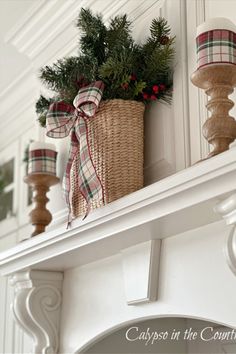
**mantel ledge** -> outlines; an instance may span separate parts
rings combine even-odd
[[[152,239],[162,239],[171,235],[164,232],[162,227],[158,228],[158,224],[162,219],[169,224],[169,219],[181,212],[181,217],[187,219],[190,208],[208,208],[210,202],[215,204],[236,190],[236,147],[211,159],[204,161],[133,193],[91,213],[83,222],[79,219],[74,221],[71,228],[67,230],[65,224],[54,226],[48,231],[34,238],[27,240],[4,252],[0,253],[0,273],[5,276],[29,269],[60,271],[85,264],[118,253],[124,249]],[[195,214],[194,228],[201,226],[200,217]],[[178,230],[179,233],[187,230],[183,224]],[[219,220],[219,216],[214,213],[211,207],[210,213],[215,216],[215,220]]]

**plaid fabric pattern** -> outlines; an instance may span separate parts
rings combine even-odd
[[[71,173],[71,168],[75,157],[79,152],[80,160],[78,173],[79,187],[80,191],[87,203],[87,211],[85,217],[86,217],[90,209],[90,203],[92,199],[103,199],[103,189],[99,178],[97,174],[91,158],[88,141],[86,120],[94,116],[99,105],[103,93],[104,85],[102,81],[96,81],[90,85],[80,89],[73,103],[74,107],[73,107],[62,102],[53,103],[50,107],[47,116],[47,135],[53,138],[62,138],[66,136],[71,132],[71,142],[69,156],[63,181],[63,188],[67,205],[69,209],[69,222],[73,216],[72,213],[72,197],[74,192],[71,187],[70,179]]]
[[[35,150],[29,151],[28,172],[29,174],[34,173],[43,173],[52,175],[56,175],[56,162],[57,152],[52,150],[46,149],[37,149],[39,150]]]
[[[197,45],[197,64],[198,68],[207,65],[215,63],[229,63],[236,64],[236,33],[228,30],[218,29],[208,31],[199,35],[196,39]]]

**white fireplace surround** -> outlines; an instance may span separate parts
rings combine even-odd
[[[114,300],[127,312],[125,316],[114,310],[111,324],[104,321],[94,325],[92,331],[87,328],[86,341],[79,340],[75,349],[80,350],[84,345],[122,325],[128,324],[136,319],[151,318],[157,316],[177,316],[194,317],[213,321],[235,327],[236,321],[231,308],[225,308],[222,313],[219,303],[212,301],[211,308],[217,307],[219,311],[211,313],[212,308],[203,310],[198,306],[190,306],[198,303],[199,293],[191,293],[191,301],[186,297],[176,306],[170,306],[172,299],[168,301],[169,291],[166,299],[159,295],[168,279],[163,278],[168,271],[169,277],[174,276],[165,263],[165,253],[172,239],[179,248],[187,245],[186,238],[199,238],[199,243],[204,242],[199,249],[202,253],[195,252],[195,260],[192,269],[194,273],[194,266],[201,270],[198,261],[201,256],[204,267],[204,253],[215,249],[214,234],[224,234],[223,240],[216,239],[222,253],[219,261],[225,265],[219,274],[216,263],[214,267],[221,287],[228,286],[229,277],[236,273],[235,233],[233,226],[236,222],[236,199],[235,188],[236,172],[235,147],[228,152],[197,164],[172,176],[160,181],[91,213],[85,221],[75,220],[71,228],[67,231],[65,223],[52,225],[51,230],[37,237],[26,241],[0,254],[0,269],[2,274],[10,277],[11,284],[15,287],[13,309],[16,320],[34,340],[34,353],[57,353],[59,346],[59,328],[62,334],[61,347],[68,348],[69,343],[63,343],[67,338],[66,333],[69,329],[68,316],[74,323],[75,319],[67,310],[69,301],[77,314],[73,290],[73,286],[79,291],[86,291],[73,283],[83,269],[96,269],[97,265],[113,260],[118,263],[119,271],[122,275],[122,287]],[[94,317],[99,316],[113,286],[111,269],[108,288],[103,290],[104,294],[99,300],[99,308],[90,309]],[[209,275],[206,267],[204,273],[192,274],[196,281],[205,283]],[[178,265],[180,261],[175,254],[172,259],[176,262],[175,276],[184,269]],[[87,320],[78,312],[77,322],[84,321],[85,330]],[[90,291],[100,291],[94,279],[94,287]],[[230,284],[232,292],[236,287],[236,282]],[[81,307],[88,299],[81,297]],[[186,294],[191,287],[186,281]],[[190,266],[183,257],[184,267]],[[182,274],[183,279],[189,276],[187,269],[186,274]],[[185,303],[190,302],[188,311]],[[228,301],[225,293],[223,301]],[[199,292],[202,285],[198,284]],[[176,288],[176,296],[179,296]]]

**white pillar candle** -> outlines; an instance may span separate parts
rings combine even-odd
[[[42,142],[34,142],[30,143],[29,147],[29,151],[36,150],[46,149],[56,151],[56,146],[54,144]]]
[[[197,27],[197,38],[200,34],[217,29],[221,29],[231,31],[236,33],[236,25],[230,20],[226,18],[220,17],[216,17],[218,18],[211,18],[201,24]]]
[[[236,64],[235,50],[236,46],[236,25],[230,20],[226,18],[219,17],[209,19],[197,27],[196,43],[197,45],[197,64],[198,68],[208,65],[217,64]]]
[[[55,145],[53,144],[41,142],[34,142],[30,144],[29,149],[28,171],[28,174],[45,174],[56,175],[56,162],[57,154]]]

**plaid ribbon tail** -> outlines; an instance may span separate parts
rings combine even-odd
[[[91,209],[91,204],[89,203],[87,203],[86,210],[86,212],[82,220],[82,221],[86,219]]]
[[[80,116],[77,122],[76,129],[77,138],[79,139],[80,155],[80,161],[78,173],[79,179],[79,185],[80,191],[87,204],[87,208],[86,213],[83,220],[87,217],[91,208],[91,200],[104,200],[104,194],[102,184],[98,176],[95,168],[93,163],[89,145],[87,125],[85,117]]]
[[[70,226],[73,219],[72,210],[71,205],[72,207],[72,203],[73,191],[71,188],[71,168],[74,160],[76,156],[79,152],[79,142],[76,135],[74,127],[71,133],[71,142],[68,161],[67,162],[66,169],[63,180],[63,190],[65,199],[69,210],[68,213],[68,217],[67,228]]]
[[[72,218],[70,213],[69,212],[68,216],[66,229],[69,230],[67,229],[71,228],[72,222]]]

